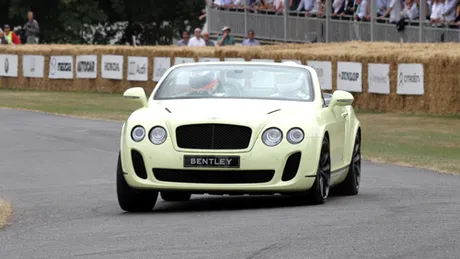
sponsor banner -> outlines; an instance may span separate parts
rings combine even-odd
[[[368,92],[371,93],[386,94],[390,94],[390,79],[389,75],[390,65],[388,64],[379,64],[369,63],[368,66],[368,87],[369,85]]]
[[[352,92],[362,92],[362,64],[359,62],[337,62],[337,89]]]
[[[239,62],[243,62],[246,60],[243,58],[225,58],[224,61],[226,61],[233,62],[231,61]]]
[[[0,76],[9,77],[17,77],[18,75],[18,55],[11,55],[1,54],[0,57]]]
[[[50,57],[49,68],[49,76],[47,76],[51,79],[73,79],[73,56],[52,56]]]
[[[129,56],[128,59],[128,69],[127,74],[128,72],[127,79],[130,81],[147,81],[148,79],[148,57],[141,57]]]
[[[101,61],[101,72],[102,78],[111,79],[115,79],[119,80],[123,79],[123,56],[119,55],[103,55]]]
[[[424,95],[424,75],[423,64],[398,64],[398,75],[397,94],[404,95]]]
[[[317,73],[321,87],[322,90],[332,90],[332,63],[329,61],[307,61],[307,65],[315,69]]]
[[[43,78],[44,76],[44,66],[45,62],[44,60],[44,56],[40,55],[23,55],[22,64],[24,77],[35,78]]]
[[[274,59],[252,59],[251,62],[268,62],[272,63],[272,62],[274,63],[275,62]]]
[[[153,81],[155,82],[159,82],[161,78],[171,66],[171,59],[168,57],[156,57],[154,58],[153,71]]]
[[[301,65],[301,61],[300,60],[296,60],[282,59],[281,61],[282,63],[287,62],[293,62],[298,64]]]
[[[175,57],[174,65],[182,64],[187,63],[195,63],[195,62],[194,58],[180,57]]]
[[[97,78],[97,55],[80,55],[76,57],[76,78]]]
[[[198,62],[219,62],[220,60],[219,58],[209,57],[202,57],[204,58],[199,58]]]

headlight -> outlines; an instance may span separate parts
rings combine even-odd
[[[281,130],[280,130],[276,128],[269,128],[263,133],[262,138],[263,143],[268,146],[274,146],[278,145],[281,141],[283,136]]]
[[[299,128],[293,128],[289,130],[287,134],[287,139],[289,143],[293,144],[297,144],[301,142],[304,138],[304,134],[302,130]]]
[[[166,141],[167,135],[166,131],[163,127],[159,126],[156,126],[150,130],[149,137],[150,140],[153,144],[158,145],[164,143],[165,139]]]
[[[137,126],[135,127],[134,127],[131,133],[131,135],[132,139],[136,142],[139,142],[143,140],[145,136],[145,129],[141,126]]]

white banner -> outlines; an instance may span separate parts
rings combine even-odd
[[[148,57],[141,57],[129,56],[128,59],[128,69],[127,73],[128,73],[127,79],[130,81],[147,81],[148,79]]]
[[[268,62],[272,63],[272,62],[274,63],[275,62],[274,59],[252,59],[251,62]]]
[[[180,57],[175,57],[175,61],[174,65],[188,63],[195,63],[195,62],[194,58]]]
[[[225,58],[224,61],[226,61],[233,62],[231,61],[239,62],[243,62],[246,60],[243,58]]]
[[[23,55],[22,64],[24,77],[35,78],[43,78],[44,76],[44,56],[40,55]]]
[[[388,64],[379,64],[369,63],[368,66],[368,92],[371,93],[386,94],[390,94],[390,79],[389,75],[390,65]]]
[[[97,78],[97,55],[80,55],[76,57],[76,78]]]
[[[202,57],[204,58],[199,58],[199,61],[197,62],[219,62],[220,60],[219,58],[209,57]]]
[[[282,59],[281,61],[282,63],[287,62],[293,62],[298,64],[301,65],[301,61],[300,60],[296,60]]]
[[[18,55],[11,55],[1,54],[0,57],[0,76],[11,77],[17,77],[18,75]]]
[[[332,63],[329,61],[313,61],[309,60],[311,61],[307,61],[307,66],[309,66],[315,69],[317,73],[321,87],[322,90],[332,90]]]
[[[153,71],[153,81],[158,83],[161,78],[171,66],[171,61],[169,57],[156,57],[154,58]]]
[[[47,76],[51,79],[73,79],[73,56],[52,56],[50,57],[49,68],[49,76]]]
[[[111,79],[116,79],[120,80],[123,79],[123,56],[119,55],[103,55],[101,61],[101,72],[102,78]]]
[[[362,64],[359,62],[337,62],[337,89],[352,92],[362,92]]]
[[[398,64],[398,75],[397,94],[406,95],[424,95],[424,75],[423,64]]]

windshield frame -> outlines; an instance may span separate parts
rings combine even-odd
[[[192,63],[182,64],[171,67],[165,76],[158,83],[153,92],[150,99],[155,101],[170,100],[179,100],[202,99],[210,99],[214,100],[218,99],[229,100],[233,99],[248,100],[286,101],[297,102],[306,102],[311,103],[316,101],[316,93],[311,71],[306,68],[299,65],[286,65],[282,63],[274,63],[246,62],[241,62],[237,61],[235,62],[214,62]],[[224,66],[226,67],[231,66],[240,66],[243,68],[247,66],[261,66],[287,68],[303,70],[304,73],[306,73],[306,79],[310,93],[310,99],[293,99],[274,97],[273,98],[267,97],[243,97],[239,96],[223,97],[216,97],[187,96],[165,97],[159,96],[165,85],[171,75],[175,70],[180,69],[184,67],[193,67],[199,66],[201,67]]]

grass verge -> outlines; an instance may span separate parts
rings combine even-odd
[[[8,224],[8,220],[12,213],[12,209],[10,203],[4,199],[0,197],[0,230]]]
[[[358,113],[358,118],[362,122],[363,132],[363,143],[362,150],[364,158],[373,161],[429,169],[441,172],[460,174],[460,164],[458,160],[460,156],[460,117],[452,117],[380,113]],[[53,92],[40,92],[0,90],[0,107],[6,107],[40,111],[58,114],[109,120],[124,120],[133,110],[137,108],[138,104],[132,101],[124,100],[120,94],[88,93]]]

